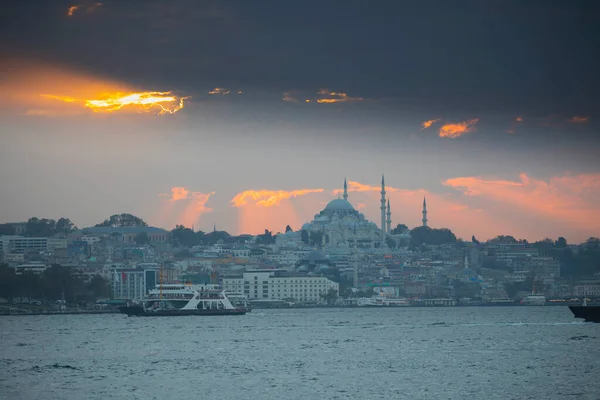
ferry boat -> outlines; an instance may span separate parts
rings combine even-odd
[[[151,290],[148,295],[140,304],[129,304],[125,306],[119,307],[120,312],[129,316],[177,316],[200,315],[242,315],[249,311],[248,309],[236,302],[235,306],[227,295],[226,291],[222,290],[216,285],[196,285],[198,286],[179,284],[162,284]]]
[[[544,306],[546,303],[546,297],[542,294],[535,293],[531,293],[523,298],[522,303],[522,304],[526,305],[535,306]]]
[[[390,297],[383,295],[375,295],[368,298],[358,298],[356,303],[358,307],[403,307],[410,306],[410,300],[405,298]]]
[[[252,308],[248,299],[247,296],[242,293],[238,292],[226,292],[226,295],[234,307],[239,308],[243,308],[247,310],[247,312],[251,312]]]

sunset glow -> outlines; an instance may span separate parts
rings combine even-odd
[[[179,97],[171,94],[171,92],[140,92],[136,93],[117,93],[105,95],[98,99],[84,100],[84,105],[96,112],[113,112],[121,109],[125,107],[131,107],[142,112],[151,112],[155,111],[159,114],[173,114],[184,108],[184,101],[190,97]],[[71,102],[76,101],[73,99],[66,100],[57,96],[53,96],[53,98]]]

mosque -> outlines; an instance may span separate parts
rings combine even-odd
[[[385,179],[382,175],[380,207],[381,213],[380,226],[373,222],[367,220],[363,214],[356,210],[348,200],[348,192],[346,178],[344,182],[343,198],[331,200],[322,211],[315,215],[312,221],[303,225],[302,230],[309,232],[320,232],[322,236],[322,246],[333,248],[338,247],[375,248],[385,244],[387,236],[403,236],[401,235],[391,235],[391,210],[390,201],[386,198]],[[277,244],[282,245],[290,244],[300,239],[300,232],[289,232],[285,234],[277,235]],[[423,210],[423,224],[427,225],[427,217],[426,204],[424,199]],[[402,234],[409,237],[410,233]]]

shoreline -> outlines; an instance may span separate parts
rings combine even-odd
[[[562,306],[566,307],[580,304],[572,304],[548,304],[541,306],[517,304],[503,304],[499,305],[493,304],[461,305],[443,306],[445,305],[421,305],[399,306],[366,307],[350,306],[321,306],[299,307],[253,307],[252,310],[285,309],[356,309],[360,308],[367,309],[395,309],[418,308],[453,308],[458,307],[462,308],[469,307],[483,307],[487,308],[492,307],[553,307]],[[117,308],[116,310],[76,310],[54,311],[15,312],[11,313],[1,312],[0,317],[5,316],[28,316],[51,315],[87,315],[110,314],[121,314]]]

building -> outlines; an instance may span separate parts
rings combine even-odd
[[[138,226],[136,227],[91,227],[83,229],[87,234],[86,236],[111,236],[125,243],[135,243],[136,237],[140,234],[144,233],[147,235],[149,243],[160,243],[168,241],[170,233],[166,230],[154,227],[144,226]]]
[[[591,297],[600,297],[600,280],[590,280],[588,281],[582,281],[577,284],[573,286],[573,296],[578,297],[584,297],[582,296]]]
[[[364,215],[356,210],[348,200],[347,184],[345,179],[343,197],[330,201],[322,211],[315,215],[312,221],[303,225],[301,229],[309,232],[322,233],[322,245],[330,247],[336,247],[341,245],[351,247],[374,248],[376,244],[384,242],[386,235],[386,211],[389,211],[386,206],[385,193],[385,185],[382,178],[382,185],[381,226],[379,227],[374,223],[367,220]],[[391,227],[391,219],[389,224]],[[389,214],[391,216],[391,210]]]
[[[253,270],[244,272],[242,276],[223,278],[222,284],[224,289],[231,292],[236,292],[243,293],[251,300],[291,300],[296,302],[319,303],[325,303],[324,296],[332,289],[339,295],[339,284],[321,276],[310,276],[300,273],[296,273],[278,270]]]
[[[6,254],[13,253],[24,253],[30,250],[41,252],[44,252],[48,250],[48,238],[42,237],[27,237],[15,235],[8,235],[4,236],[0,236],[0,251]]]
[[[150,289],[154,289],[160,281],[160,270],[156,268],[146,269],[137,268],[133,269],[115,269],[111,271],[111,290],[113,299],[127,299],[140,300],[144,298]]]
[[[56,238],[52,237],[47,239],[47,250],[50,251],[54,251],[57,249],[66,249],[67,247],[67,239],[65,238]]]
[[[34,274],[41,274],[45,272],[47,268],[47,265],[40,262],[32,262],[30,263],[22,264],[15,266],[15,273],[17,274],[21,274],[24,272],[30,272]]]

